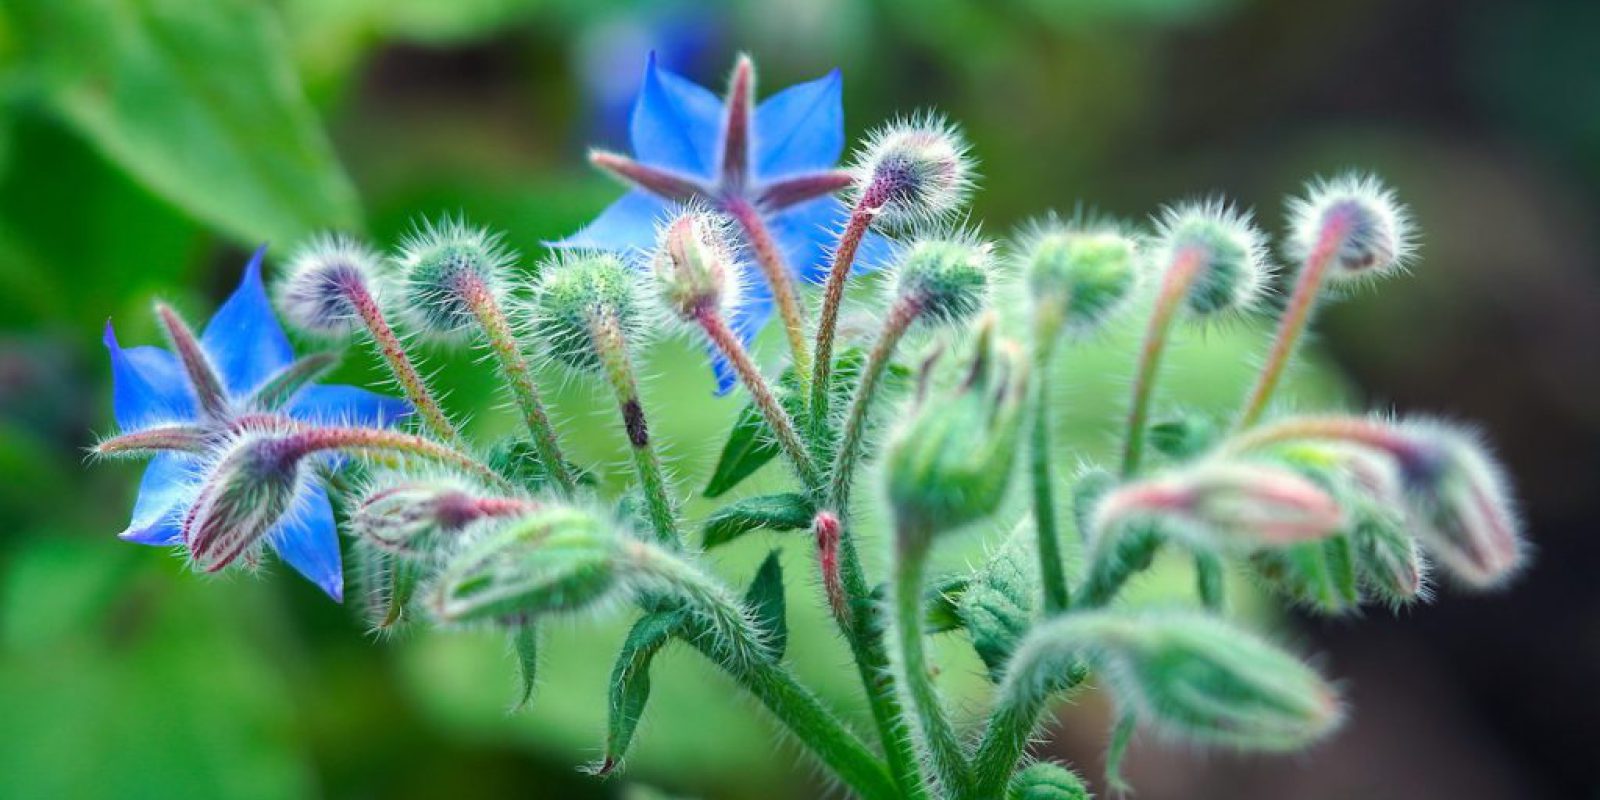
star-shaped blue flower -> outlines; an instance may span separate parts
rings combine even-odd
[[[103,334],[112,364],[114,412],[118,426],[125,434],[160,425],[187,425],[210,431],[223,431],[242,414],[274,413],[305,422],[334,422],[380,426],[390,424],[410,412],[402,401],[350,386],[304,385],[269,410],[258,393],[295,361],[291,346],[270,305],[259,270],[265,247],[251,258],[240,285],[206,325],[197,342],[221,385],[222,399],[210,410],[180,357],[167,349],[150,346],[121,348],[109,321]],[[336,600],[343,600],[342,565],[333,512],[326,491],[312,482],[299,500],[298,506],[269,532],[265,541],[288,564]],[[170,451],[156,455],[143,476],[129,526],[119,536],[125,540],[148,545],[182,545],[181,518],[195,494],[200,458],[188,452]]]
[[[834,194],[850,184],[850,174],[835,168],[844,146],[840,72],[836,70],[819,79],[787,88],[753,108],[754,80],[749,60],[740,58],[726,100],[658,65],[652,52],[632,114],[630,129],[633,158],[596,150],[590,160],[630,185],[631,190],[580,231],[552,246],[634,252],[653,248],[658,224],[683,203],[698,202],[725,212],[742,222],[751,214],[766,228],[793,273],[805,282],[821,282],[828,270],[827,255],[849,211]],[[729,319],[730,326],[747,345],[773,312],[771,288],[757,273]],[[887,241],[870,234],[857,255],[857,270],[870,270],[881,264],[887,252]],[[712,353],[719,394],[728,391],[736,378],[721,356]]]

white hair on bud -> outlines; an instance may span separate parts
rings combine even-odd
[[[738,307],[747,291],[748,269],[739,257],[737,224],[731,217],[697,202],[690,202],[662,219],[657,228],[656,244],[649,261],[661,298],[673,316],[688,319],[697,305],[711,303],[725,315]],[[701,262],[697,264],[680,263],[671,248],[680,245],[693,247]],[[674,243],[675,236],[688,236],[691,241]]]
[[[392,260],[401,279],[399,296],[404,317],[410,322],[414,332],[442,339],[459,339],[472,329],[476,318],[466,295],[472,281],[480,282],[496,301],[504,300],[509,288],[509,272],[517,257],[504,243],[502,235],[467,223],[463,217],[446,216],[436,220],[419,219],[403,238]]]
[[[1199,275],[1192,284],[1185,304],[1195,316],[1207,317],[1231,311],[1248,311],[1264,294],[1273,272],[1264,235],[1249,211],[1242,210],[1223,197],[1213,196],[1202,200],[1191,201],[1165,207],[1155,220],[1156,232],[1153,238],[1153,258],[1158,268],[1165,269],[1187,251],[1197,251],[1202,262]]]
[[[865,204],[877,214],[878,221],[893,229],[944,220],[963,206],[973,187],[973,168],[970,147],[958,127],[936,112],[920,112],[909,117],[896,120],[871,132],[849,169],[854,179],[850,197],[853,204]]]
[[[1339,222],[1344,230],[1328,274],[1334,281],[1377,277],[1405,268],[1414,256],[1417,246],[1415,229],[1409,209],[1399,202],[1396,193],[1373,174],[1351,171],[1329,178],[1317,178],[1307,184],[1304,196],[1290,198],[1288,202],[1289,234],[1286,244],[1289,256],[1302,262],[1314,252],[1331,224]]]
[[[353,286],[363,288],[374,297],[378,294],[376,283],[381,256],[363,242],[350,235],[339,233],[323,233],[312,238],[294,254],[278,287],[279,305],[288,321],[307,333],[332,338],[345,338],[358,329],[362,322],[349,294]]]

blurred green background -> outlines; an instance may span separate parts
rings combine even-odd
[[[1319,370],[1303,372],[1292,394],[1304,403],[1346,402],[1480,420],[1506,456],[1523,496],[1539,560],[1510,592],[1483,598],[1446,591],[1439,605],[1356,620],[1279,619],[1283,634],[1347,683],[1354,720],[1334,741],[1299,759],[1241,758],[1139,741],[1128,769],[1143,798],[1600,798],[1593,731],[1600,722],[1600,594],[1594,521],[1600,509],[1600,277],[1593,226],[1600,202],[1600,8],[1583,0],[1347,0],[1337,3],[1201,0],[778,0],[754,4],[476,0],[0,0],[0,792],[1,797],[614,797],[636,790],[625,780],[596,783],[572,769],[600,752],[605,679],[625,618],[556,626],[533,711],[509,715],[513,661],[494,635],[421,633],[374,642],[354,609],[335,606],[293,575],[200,579],[168,553],[119,543],[138,470],[85,463],[84,447],[110,427],[108,372],[98,332],[109,315],[127,343],[156,341],[147,310],[159,295],[201,320],[234,285],[248,247],[267,240],[278,259],[311,231],[331,226],[363,230],[387,245],[418,215],[456,212],[503,230],[532,266],[544,240],[574,230],[619,192],[582,162],[588,143],[624,147],[625,117],[647,53],[715,88],[738,50],[756,56],[766,91],[842,67],[850,135],[897,114],[936,105],[965,126],[985,174],[973,214],[997,235],[1034,213],[1084,202],[1137,219],[1167,200],[1224,190],[1281,231],[1281,198],[1309,176],[1357,165],[1383,173],[1415,209],[1425,237],[1415,275],[1359,295],[1325,315]],[[671,652],[660,665],[651,709],[628,776],[690,797],[802,799],[831,791],[752,707],[691,652]],[[670,339],[651,345],[647,399],[686,496],[703,483],[739,400],[716,399],[694,348]],[[805,544],[775,536],[741,542],[714,557],[729,579],[744,580],[769,547],[785,547],[797,670],[843,707],[860,712],[845,654],[822,623]],[[1064,463],[1106,453],[1127,385],[1129,336],[1126,330],[1063,360]],[[1247,324],[1185,338],[1171,374],[1169,403],[1221,411],[1236,402],[1264,331]],[[607,402],[569,381],[555,395],[577,456],[616,482],[627,475]],[[489,380],[462,355],[427,354],[480,435],[510,430]],[[1098,778],[1107,714],[1092,694],[1065,713],[1051,752]],[[977,713],[975,661],[950,642],[947,681]],[[352,352],[344,377],[372,381],[374,365]],[[1146,594],[1185,591],[1177,574],[1146,583]],[[741,492],[775,486],[780,476],[762,475]],[[981,533],[951,563],[981,554]]]

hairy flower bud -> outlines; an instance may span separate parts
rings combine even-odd
[[[618,586],[617,569],[620,541],[610,522],[589,510],[564,506],[545,506],[509,521],[486,533],[483,539],[450,559],[428,599],[433,615],[443,622],[454,623],[536,617],[544,614],[582,611],[606,600]]]
[[[535,507],[531,501],[514,498],[489,496],[480,488],[453,476],[441,475],[429,477],[392,476],[379,479],[351,515],[350,530],[356,537],[385,552],[404,557],[417,557],[433,551],[442,537],[460,532],[472,523],[482,519],[526,513]]]
[[[279,286],[279,304],[287,320],[307,333],[333,338],[342,338],[361,328],[362,322],[353,301],[352,289],[364,288],[368,295],[374,294],[380,256],[357,239],[343,234],[327,234],[315,238],[297,252],[289,265],[287,274]]]
[[[667,309],[680,318],[690,321],[706,310],[735,305],[739,292],[739,269],[732,244],[730,222],[726,217],[706,211],[692,210],[681,214],[659,229],[657,246],[651,264],[659,295]]]
[[[1097,224],[1067,224],[1051,221],[1040,226],[1025,242],[1021,259],[1032,301],[1037,311],[1060,315],[1061,322],[1069,331],[1086,332],[1099,326],[1114,314],[1132,294],[1140,279],[1140,256],[1134,239],[1109,225]]]
[[[595,339],[597,322],[606,321],[620,327],[625,339],[639,327],[641,312],[633,290],[637,276],[615,255],[608,253],[562,254],[541,268],[539,282],[535,287],[531,308],[535,329],[548,344],[550,354],[563,363],[580,370],[592,371],[601,368],[600,350]]]
[[[1389,509],[1370,507],[1358,511],[1350,534],[1355,554],[1357,571],[1363,587],[1372,595],[1393,607],[1429,600],[1428,564],[1416,540],[1406,532],[1403,517]]]
[[[221,570],[258,545],[274,525],[293,510],[305,480],[299,456],[285,453],[281,438],[270,432],[251,431],[240,435],[222,446],[213,460],[202,472],[203,478],[196,498],[182,521],[183,538],[195,567],[208,572]]]
[[[971,166],[967,144],[956,128],[940,117],[927,116],[896,122],[871,134],[852,169],[857,203],[875,213],[880,223],[892,227],[904,227],[943,219],[961,207],[971,186]]]
[[[948,237],[916,239],[908,246],[898,263],[894,290],[897,297],[917,309],[920,317],[934,323],[951,325],[967,321],[986,305],[992,266],[991,246],[969,234],[957,234]]]
[[[1006,800],[1090,800],[1090,795],[1082,780],[1067,768],[1051,762],[1037,762],[1019,771],[1012,777],[1007,790]]]
[[[1379,276],[1403,268],[1415,249],[1414,233],[1409,212],[1397,199],[1394,192],[1373,175],[1350,173],[1330,179],[1318,179],[1308,186],[1306,197],[1291,199],[1289,207],[1290,225],[1289,250],[1294,257],[1304,261],[1326,240],[1336,245],[1329,275],[1335,281]]]
[[[1407,497],[1412,527],[1432,555],[1456,577],[1476,588],[1490,588],[1501,584],[1521,566],[1526,555],[1519,524],[1503,475],[1478,441],[1466,432],[1434,423],[1410,423],[1405,426],[1411,444],[1396,453],[1401,481]]]
[[[1185,305],[1193,315],[1204,318],[1225,312],[1248,309],[1263,292],[1271,271],[1266,259],[1265,238],[1248,213],[1239,211],[1225,200],[1212,200],[1167,208],[1162,214],[1156,238],[1158,262],[1171,265],[1192,258],[1197,271],[1185,298]]]
[[[420,332],[447,337],[461,334],[474,324],[473,294],[481,290],[496,298],[504,294],[507,282],[506,273],[516,258],[503,244],[500,235],[468,225],[464,220],[447,218],[436,222],[423,222],[403,240],[395,261],[402,279],[401,296],[406,313]]]
[[[1092,524],[1093,538],[1097,541],[1133,521],[1156,521],[1164,532],[1184,539],[1189,545],[1205,549],[1251,550],[1270,547],[1281,547],[1331,534],[1344,522],[1341,510],[1333,498],[1315,484],[1289,470],[1256,463],[1210,460],[1161,476],[1128,484],[1108,494],[1098,505]]]
[[[888,447],[886,458],[889,497],[900,521],[909,530],[931,535],[958,527],[992,514],[1003,500],[1012,470],[1026,391],[1027,369],[1019,350],[1008,342],[995,342],[991,317],[981,323],[966,377],[951,396],[930,397],[930,365],[925,367],[918,399],[910,416]]]

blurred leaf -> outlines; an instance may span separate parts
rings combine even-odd
[[[43,83],[50,105],[109,158],[182,208],[244,242],[293,242],[317,228],[359,228],[360,214],[354,190],[337,161],[288,59],[286,43],[272,6],[241,0],[190,3],[177,0],[87,0],[65,4],[48,0],[19,0],[12,9],[19,39],[32,48],[23,61]]]
[[[796,493],[782,493],[750,497],[721,507],[707,519],[703,533],[703,546],[708,549],[727,543],[751,531],[762,529],[783,531],[803,528],[810,525],[814,512],[812,505],[804,496]]]
[[[526,706],[532,698],[536,682],[538,661],[538,653],[540,636],[537,624],[531,621],[512,626],[510,633],[511,643],[517,660],[519,679],[517,696],[514,703],[514,708],[521,708]]]

